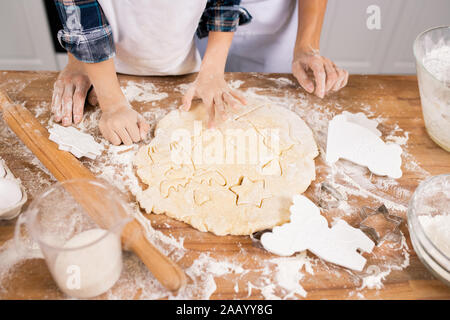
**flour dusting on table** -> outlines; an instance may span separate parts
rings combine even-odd
[[[126,86],[122,86],[122,90],[124,94],[128,101],[146,102],[157,101],[167,98],[168,94],[164,92],[160,92],[156,89],[155,85],[149,82],[142,82],[128,81]]]
[[[247,290],[258,290],[266,299],[306,297],[307,293],[301,283],[309,276],[314,279],[314,270],[313,266],[320,265],[317,258],[307,256],[304,252],[293,257],[268,259],[257,263],[258,267],[249,270],[245,270],[245,261],[238,263],[240,272],[231,272],[234,278],[238,279],[234,287],[234,291]],[[365,198],[377,204],[383,203],[395,212],[405,212],[408,200],[411,192],[400,187],[395,180],[384,177],[377,177],[368,173],[366,169],[347,162],[340,162],[331,167],[322,164],[320,169],[326,173],[325,180],[333,182],[334,186],[344,193],[350,198],[354,197]],[[350,274],[351,281],[358,285],[360,289],[380,289],[383,281],[394,270],[401,270],[409,265],[409,250],[406,244],[406,238],[401,233],[401,242],[397,244],[383,244],[373,252],[376,257],[376,269],[372,268],[360,273],[353,273],[333,265],[334,272]],[[334,115],[326,106],[318,104],[310,105],[304,95],[292,96],[286,95],[281,97],[264,92],[264,96],[260,93],[261,89],[251,88],[245,91],[246,96],[261,100],[266,103],[275,103],[293,110],[305,119],[313,130],[323,155],[326,144],[326,134],[328,122]],[[188,269],[187,273],[194,282],[195,286],[188,286],[180,295],[184,298],[191,298],[195,296],[203,298],[209,298],[216,288],[215,278],[223,276],[229,261],[202,254]],[[128,159],[119,160],[127,153],[120,155],[113,151],[110,158],[120,162],[123,174],[122,178],[131,177],[130,182],[136,179]],[[333,212],[332,218],[343,217],[351,217],[358,214],[358,207],[345,202]],[[387,140],[399,142],[403,147],[407,145],[408,134],[396,125],[387,135]],[[166,112],[153,111],[147,111],[146,119],[157,122]],[[241,281],[245,283],[249,273],[260,274],[260,281],[247,280],[247,285],[239,285]],[[168,245],[170,237],[165,236],[165,241],[160,242],[160,250]],[[237,89],[242,85],[243,81],[233,81],[230,86]],[[130,191],[139,192],[135,181],[128,186]],[[386,253],[391,254],[396,251],[398,256],[393,262]],[[168,247],[173,247],[175,252],[182,249],[173,243]],[[386,192],[395,190],[395,198],[391,198]],[[373,114],[369,106],[365,105],[366,113]],[[108,172],[104,167],[102,177]],[[137,218],[142,214],[136,209]],[[151,225],[147,222],[147,227],[150,231]],[[149,221],[145,217],[139,221],[144,221]],[[177,258],[184,253],[179,252]],[[223,265],[222,269],[216,266]],[[127,167],[122,167],[128,163]],[[155,234],[154,229],[151,233]],[[184,254],[188,255],[187,250]]]
[[[213,248],[208,252],[200,252],[186,248],[184,236],[173,236],[170,229],[164,232],[154,228],[151,221],[141,211],[133,198],[142,188],[131,163],[138,146],[112,146],[101,136],[97,127],[101,112],[97,109],[87,113],[78,128],[93,135],[106,149],[97,161],[87,160],[83,163],[95,174],[109,182],[130,198],[130,213],[141,223],[149,240],[165,254],[182,265],[188,276],[188,285],[175,295],[164,289],[134,254],[125,251],[123,273],[117,284],[102,297],[110,299],[136,298],[145,299],[167,298],[172,299],[209,299],[215,292],[219,284],[229,286],[236,295],[244,298],[259,292],[265,299],[290,299],[307,297],[309,286],[314,287],[316,273],[328,274],[330,281],[335,281],[344,287],[349,286],[349,297],[364,298],[365,289],[382,289],[383,282],[392,271],[405,269],[409,264],[409,251],[404,234],[400,234],[400,242],[385,242],[374,248],[373,254],[366,256],[368,262],[364,272],[353,272],[334,265],[328,264],[305,252],[289,257],[280,258],[265,252],[263,259],[252,254],[259,248],[241,246],[240,251],[225,258]],[[331,222],[339,218],[345,219],[351,226],[357,226],[360,221],[359,210],[362,203],[375,208],[384,203],[392,213],[404,217],[408,201],[412,191],[402,187],[397,181],[384,177],[374,176],[364,168],[342,160],[330,167],[324,162],[328,122],[335,114],[344,111],[346,106],[313,103],[303,93],[281,95],[283,86],[292,86],[292,80],[274,77],[277,87],[272,89],[249,88],[244,91],[245,96],[267,103],[280,105],[296,112],[307,122],[313,131],[322,156],[316,162],[318,180],[307,190],[307,196],[317,204],[320,182],[327,181],[346,196],[347,200],[341,202],[337,208],[322,210],[322,214]],[[404,171],[418,173],[424,178],[429,175],[408,151],[409,133],[402,130],[397,124],[392,127],[383,127],[383,139],[403,145]],[[158,91],[153,84],[129,81],[122,89],[129,100],[150,103],[168,98],[168,93]],[[8,275],[19,262],[29,258],[14,256],[12,242],[8,241],[0,249],[0,290],[4,289],[3,284]],[[43,185],[53,183],[54,179],[25,147],[21,145],[18,152],[23,152],[32,165],[38,167],[41,173],[36,187],[31,186],[31,181],[24,185],[35,193]],[[154,129],[155,124],[176,105],[167,109],[153,107],[142,114]],[[374,117],[376,113],[371,106],[362,104],[360,110],[370,117]],[[235,90],[245,84],[241,79],[229,83]],[[174,89],[180,93],[186,90],[187,84],[183,84]],[[381,123],[385,119],[381,117],[375,119]],[[190,265],[185,261],[194,261]]]

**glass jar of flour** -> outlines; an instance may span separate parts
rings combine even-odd
[[[20,249],[38,251],[36,255],[43,255],[50,271],[59,288],[66,294],[72,297],[85,299],[95,297],[109,290],[120,277],[122,269],[122,259],[121,232],[126,223],[130,221],[125,204],[112,188],[100,181],[82,179],[80,180],[70,180],[55,184],[46,190],[31,203],[27,211],[18,219],[15,235],[16,247]]]
[[[414,53],[416,60],[417,73],[422,106],[422,110],[426,129],[431,139],[444,149],[450,152],[450,26],[443,26],[428,30],[419,35],[414,43]]]

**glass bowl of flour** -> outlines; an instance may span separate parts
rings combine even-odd
[[[424,120],[426,129],[431,139],[444,149],[450,152],[450,26],[443,26],[428,30],[420,34],[415,41],[413,47],[416,60],[416,66]]]
[[[71,297],[84,299],[95,297],[109,290],[120,277],[122,269],[122,258],[121,233],[125,224],[130,220],[125,203],[113,188],[101,181],[84,179],[75,179],[54,184],[33,200],[28,209],[17,221],[15,236],[16,248],[21,249],[39,251],[43,256],[56,283],[63,292]],[[26,243],[22,239],[29,239],[27,248],[21,244]]]
[[[443,174],[428,179],[421,183],[414,193],[409,203],[408,210],[408,226],[412,243],[415,250],[422,263],[439,279],[450,286],[450,174]]]

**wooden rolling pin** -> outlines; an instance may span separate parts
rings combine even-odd
[[[96,178],[88,169],[69,152],[59,150],[56,144],[48,139],[49,133],[23,105],[13,104],[7,94],[0,90],[0,110],[3,110],[3,118],[10,128],[37,157],[46,168],[54,175],[57,180],[62,181],[73,179],[86,179],[95,180]],[[181,268],[158,250],[146,239],[141,226],[137,220],[133,220],[124,226],[122,237],[122,243],[139,257],[160,283],[166,288],[172,291],[176,291],[186,284],[186,277]],[[102,210],[102,201],[96,201],[98,195],[88,188],[73,188],[69,191],[72,195],[86,210],[93,219],[101,226],[107,227],[109,219],[107,210]]]

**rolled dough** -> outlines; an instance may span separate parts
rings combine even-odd
[[[314,159],[318,154],[317,147],[311,130],[297,114],[281,106],[262,104],[258,101],[249,101],[248,105],[232,115],[230,119],[218,125],[216,129],[206,129],[206,108],[199,104],[188,112],[175,110],[166,115],[157,125],[154,138],[149,145],[141,147],[134,160],[139,178],[149,187],[136,197],[147,213],[165,214],[171,217],[189,224],[201,231],[209,231],[219,235],[246,235],[282,224],[288,221],[290,216],[289,209],[293,195],[303,193],[315,178],[315,168]]]

